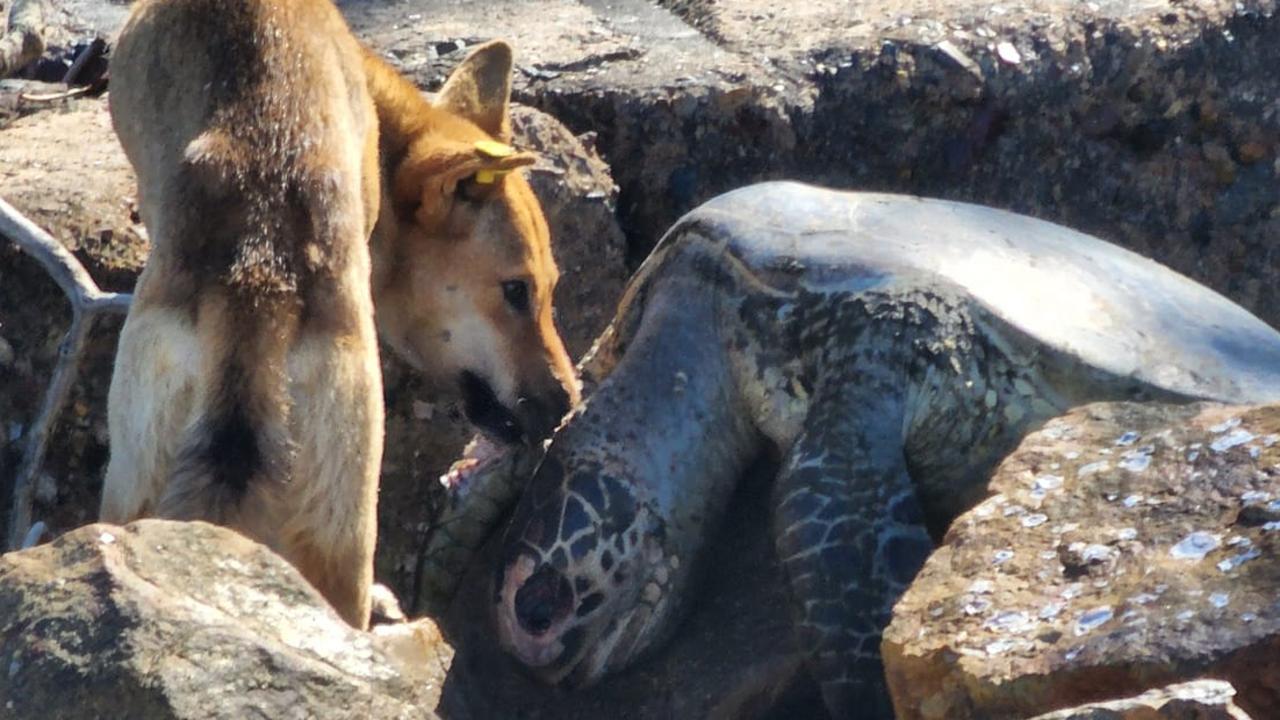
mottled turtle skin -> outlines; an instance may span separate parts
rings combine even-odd
[[[1105,400],[1262,402],[1280,400],[1280,335],[1229,300],[1151,261],[1088,236],[1042,221],[973,205],[878,194],[836,192],[792,183],[767,183],[724,194],[688,214],[668,233],[631,283],[613,323],[599,341],[585,374],[596,389],[558,430],[512,515],[494,588],[499,638],[514,656],[549,681],[584,685],[625,666],[674,630],[704,543],[717,527],[743,469],[770,445],[783,460],[773,488],[775,548],[791,587],[798,641],[835,717],[889,717],[878,645],[892,605],[932,549],[931,535],[982,496],[993,467],[1030,431],[1076,404]]]

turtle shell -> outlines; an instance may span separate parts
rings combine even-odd
[[[722,246],[756,285],[777,292],[854,293],[893,286],[959,292],[1035,340],[1097,368],[1179,394],[1232,402],[1280,402],[1280,333],[1225,297],[1151,260],[1104,241],[1049,222],[978,205],[887,194],[835,191],[787,181],[751,185],[713,199],[682,218],[655,253],[661,255],[695,236]]]

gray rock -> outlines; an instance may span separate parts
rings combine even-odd
[[[760,179],[787,177],[852,188],[926,194],[1002,207],[1053,220],[1126,245],[1217,289],[1274,324],[1280,319],[1280,258],[1265,252],[1276,228],[1275,164],[1280,118],[1267,105],[1280,91],[1274,0],[1159,2],[1042,0],[1032,3],[819,0],[785,4],[755,0],[684,0],[592,2],[508,0],[386,3],[344,0],[342,8],[359,35],[430,85],[441,82],[453,56],[430,58],[430,44],[444,39],[508,37],[518,50],[517,97],[556,116],[577,132],[593,131],[621,189],[619,209],[636,261],[680,214],[718,193]]]
[[[450,652],[428,626],[402,626],[374,635],[349,628],[289,564],[263,547],[231,531],[201,523],[143,521],[126,526],[88,525],[44,546],[0,557],[0,656],[8,670],[0,673],[0,703],[5,717],[68,720],[125,717],[138,720],[211,718],[432,718]]]
[[[1280,481],[1272,469],[1280,457],[1280,407],[1181,406],[1101,404],[1075,410],[1028,436],[994,473],[990,497],[954,522],[942,544],[896,606],[881,648],[898,717],[908,719],[1017,718],[1207,676],[1229,681],[1239,693],[1234,702],[1256,717],[1267,717],[1280,703],[1280,677],[1275,659],[1280,651],[1280,608],[1275,591],[1280,571],[1280,527],[1268,513],[1280,510]],[[1012,550],[1000,563],[996,554]]]

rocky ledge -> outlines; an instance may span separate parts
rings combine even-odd
[[[265,548],[233,532],[207,524],[147,520],[123,527],[95,524],[70,532],[48,545],[0,557],[0,657],[6,669],[0,672],[3,717],[22,719],[95,720],[106,716],[145,720],[276,718],[430,718],[452,655],[429,621],[392,626],[377,633],[362,633],[349,628],[293,567]]]
[[[1230,682],[1237,692],[1235,703],[1258,718],[1272,717],[1280,702],[1280,511],[1280,408],[1116,405],[1091,405],[1051,422],[1030,437],[996,470],[990,498],[959,518],[897,606],[882,647],[898,717],[912,719],[1019,718],[1087,702],[1130,695],[1173,682],[1208,676]]]

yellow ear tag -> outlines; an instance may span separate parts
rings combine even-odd
[[[490,140],[481,140],[474,143],[476,151],[487,158],[498,159],[508,157],[516,153],[515,149],[506,144]],[[498,178],[508,174],[511,170],[501,169],[486,169],[477,171],[475,175],[475,182],[479,184],[493,184]]]
[[[492,184],[496,182],[497,178],[504,176],[511,171],[503,169],[489,169],[487,170],[481,170],[477,171],[474,177],[477,184]]]
[[[516,153],[514,148],[506,144],[490,140],[481,140],[474,143],[475,149],[483,156],[496,159],[510,156]]]

